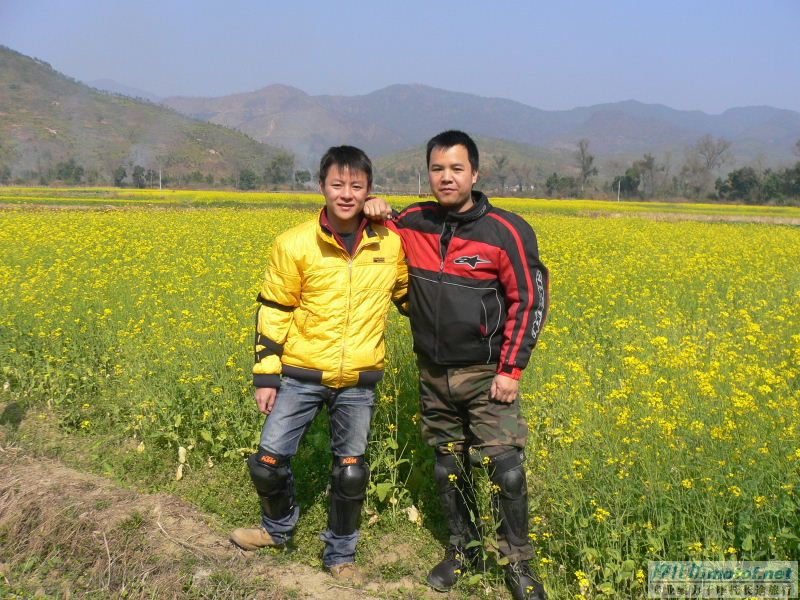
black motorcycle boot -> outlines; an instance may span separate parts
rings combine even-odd
[[[481,538],[472,517],[477,514],[468,463],[453,454],[439,454],[437,458],[435,473],[443,515],[450,533],[450,542],[442,560],[432,568],[427,577],[428,584],[438,591],[446,591],[453,587],[464,570],[481,570],[485,568],[481,544],[471,543]]]
[[[432,568],[427,577],[427,583],[434,589],[441,592],[446,592],[452,588],[466,568],[467,558],[463,550],[457,546],[451,545],[446,549],[444,558],[436,565]]]
[[[542,583],[537,580],[532,572],[528,561],[519,561],[521,562],[511,563],[505,566],[505,582],[511,593],[514,600],[547,600],[548,597]]]

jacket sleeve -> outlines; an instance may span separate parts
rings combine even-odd
[[[259,306],[256,313],[256,324],[254,348],[255,354],[255,363],[253,369],[253,383],[255,387],[280,387],[281,357],[293,316],[294,309],[299,305],[301,280],[296,260],[291,256],[280,236],[274,243],[258,298]]]
[[[405,254],[401,246],[398,256],[397,267],[397,278],[392,293],[392,299],[401,314],[407,317],[409,313],[408,290],[408,268]]]
[[[533,349],[538,341],[549,307],[549,273],[539,257],[537,241],[534,231],[524,220],[517,218],[512,221],[507,221],[509,238],[500,256],[499,278],[504,289],[507,314],[498,372],[515,379],[519,379],[530,358]]]

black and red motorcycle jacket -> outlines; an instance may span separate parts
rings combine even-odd
[[[549,273],[539,257],[536,235],[530,225],[518,215],[492,206],[484,194],[473,191],[474,206],[466,213],[452,213],[435,202],[415,203],[386,224],[402,236],[409,268],[410,318],[415,350],[421,361],[446,366],[462,366],[476,364],[497,364],[497,372],[518,379],[529,360],[542,329],[549,306]]]

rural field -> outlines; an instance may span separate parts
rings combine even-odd
[[[537,231],[543,261],[551,271],[551,314],[522,382],[523,408],[532,432],[526,449],[533,541],[538,552],[537,567],[553,599],[645,598],[648,560],[800,560],[800,208],[500,198],[495,204],[522,214]],[[211,516],[219,533],[258,521],[257,504],[243,460],[256,446],[261,424],[250,385],[255,297],[274,236],[313,216],[323,200],[314,194],[0,188],[0,464],[14,451],[106,476],[130,490],[171,493]],[[428,595],[421,583],[446,539],[433,488],[433,454],[419,438],[415,367],[408,322],[393,310],[390,317],[387,375],[381,385],[370,450],[373,473],[359,557],[370,580],[411,583],[376,593],[376,597],[504,598],[499,569],[464,579],[450,595]],[[153,594],[138,572],[117,573],[112,548],[100,541],[91,559],[55,542],[29,547],[9,535],[15,524],[1,521],[0,592],[29,598],[37,588],[55,597],[68,579],[78,595]],[[292,549],[259,553],[279,569],[296,563],[320,569],[318,532],[324,528],[330,454],[325,419],[317,419],[294,462],[304,514]],[[484,485],[485,550],[494,555],[488,486]],[[227,571],[217,576],[217,597],[239,597]],[[180,583],[188,597],[207,597],[186,582]],[[398,209],[416,200],[412,197],[391,197]]]

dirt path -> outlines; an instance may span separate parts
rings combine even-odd
[[[28,456],[17,448],[0,448],[0,597],[5,591],[22,589],[58,597],[259,598],[263,599],[308,598],[328,600],[383,598],[445,598],[449,595],[435,594],[409,578],[394,582],[373,583],[361,590],[340,586],[322,571],[267,552],[245,553],[232,546],[207,517],[177,498],[166,494],[145,495],[118,487],[102,477],[80,472],[52,460]]]

